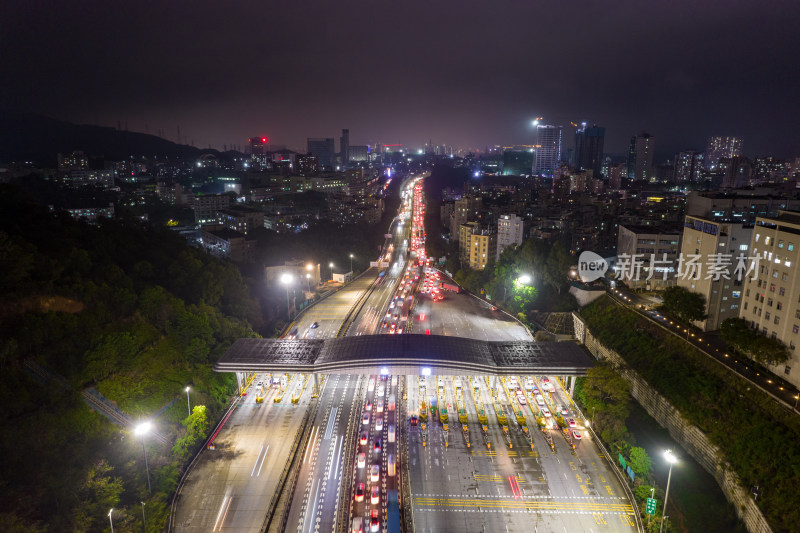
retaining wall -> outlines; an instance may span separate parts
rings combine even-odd
[[[606,360],[616,367],[631,385],[631,394],[637,401],[671,436],[688,453],[715,479],[726,497],[734,506],[739,517],[751,533],[772,533],[772,530],[747,489],[741,486],[739,477],[731,468],[728,462],[723,459],[720,451],[699,428],[687,422],[676,408],[665,398],[657,392],[636,372],[628,366],[619,354],[601,344],[586,327],[585,323],[577,314],[573,313],[576,336],[596,358]]]

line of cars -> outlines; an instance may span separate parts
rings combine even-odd
[[[536,404],[544,417],[550,419],[553,415],[547,405],[542,391],[546,394],[550,394],[555,393],[555,388],[549,378],[544,376],[539,380],[541,392],[535,381],[531,375],[525,378],[524,386],[525,392],[519,384],[515,376],[508,377],[505,383],[510,393],[514,394],[518,403],[525,406],[528,403],[525,391],[532,396]],[[577,441],[581,440],[582,436],[577,428],[577,424],[574,418],[570,416],[570,411],[566,405],[556,404],[557,414],[563,418],[570,430],[572,437]]]

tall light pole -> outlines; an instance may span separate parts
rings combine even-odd
[[[146,526],[145,507],[145,502],[143,501],[141,501],[142,510],[143,518],[143,533],[146,532]]]
[[[332,281],[332,268],[334,267],[334,263],[332,262],[329,263],[330,274],[330,278]]]
[[[187,386],[185,389],[186,394],[187,392],[187,400],[188,414],[191,415],[190,393],[190,386]]]
[[[113,511],[113,508],[111,508],[108,515],[110,521],[111,533],[113,533],[114,532],[112,515]]]
[[[134,433],[137,435],[141,436],[141,439],[146,469],[148,486],[148,490],[151,495],[152,493],[149,472],[149,468],[144,440],[144,436],[151,430],[152,424],[148,421],[146,421],[141,423],[135,428]]]
[[[289,318],[291,310],[290,306],[289,293],[289,286],[292,281],[292,277],[289,273],[285,273],[281,275],[280,281],[284,284],[286,288],[287,306],[287,318]]]
[[[664,505],[662,512],[662,519],[661,524],[659,529],[659,533],[661,533],[664,525],[666,508],[668,500],[669,491],[671,476],[671,472],[673,464],[677,462],[677,457],[673,454],[671,450],[667,450],[664,454],[665,459],[666,459],[670,466],[669,467],[668,479],[666,489]]]
[[[352,274],[353,270],[353,260],[354,256],[351,252],[351,254],[349,254],[350,262],[350,271]]]
[[[307,284],[307,292],[310,292],[310,282],[311,274],[309,273],[306,274]]]

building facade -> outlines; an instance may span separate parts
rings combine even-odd
[[[332,170],[333,168],[335,157],[335,144],[333,138],[307,138],[307,152],[312,155],[316,156],[318,159],[318,164],[321,170]]]
[[[631,138],[628,160],[628,178],[631,179],[645,181],[649,182],[654,180],[653,167],[654,145],[654,137],[647,133],[643,132],[638,135]]]
[[[678,257],[681,247],[682,229],[676,228],[620,224],[618,229],[616,277],[631,289],[662,290],[676,285],[678,266]]]
[[[756,268],[755,261],[750,263],[758,270],[745,278],[744,297],[740,315],[751,327],[772,338],[782,341],[790,350],[790,359],[784,364],[767,366],[775,373],[796,386],[800,386],[800,358],[796,349],[800,341],[800,278],[798,265],[800,245],[800,212],[782,211],[775,218],[757,217],[750,244],[750,257],[760,257]]]
[[[604,140],[605,128],[594,125],[588,128],[586,123],[582,123],[576,132],[575,139],[575,158],[574,165],[576,169],[593,171],[593,175],[598,178],[601,174],[601,168],[603,161]]]
[[[705,155],[705,165],[707,170],[712,171],[716,171],[720,159],[737,157],[741,155],[742,145],[742,140],[735,137],[728,137],[716,136],[708,138]]]
[[[674,182],[679,184],[682,183],[696,183],[700,182],[702,178],[702,174],[704,158],[704,154],[693,150],[685,150],[676,155],[674,161]]]
[[[694,324],[706,331],[718,330],[725,319],[738,317],[743,300],[743,280],[734,272],[739,262],[747,260],[753,227],[740,224],[715,221],[707,218],[686,216],[681,247],[681,255],[684,259],[684,266],[689,258],[697,257],[700,267],[695,271],[685,267],[683,272],[678,275],[677,285],[703,295],[706,301],[707,319]],[[727,264],[724,274],[718,275],[708,267],[716,263],[720,265]]]
[[[553,172],[561,164],[562,140],[563,126],[541,125],[537,125],[537,141],[538,147],[535,152],[534,173],[536,175],[552,176]]]
[[[524,225],[523,220],[514,213],[509,215],[502,215],[498,218],[497,229],[497,245],[496,258],[499,258],[503,250],[509,246],[521,246],[523,241]]]

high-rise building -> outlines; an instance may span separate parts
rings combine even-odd
[[[469,221],[474,221],[478,216],[479,212],[482,208],[482,199],[480,196],[476,197],[466,195],[454,202],[454,210],[450,225],[451,233],[454,239],[460,239],[460,226]]]
[[[483,270],[488,263],[496,249],[497,234],[488,229],[481,229],[479,222],[468,222],[459,226],[459,245],[460,257],[463,266],[467,266],[474,270]]]
[[[267,161],[268,144],[267,146],[268,138],[261,136],[249,138],[249,143],[252,161],[261,165],[265,165]]]
[[[353,145],[349,146],[348,153],[348,162],[364,162],[368,161],[369,149],[367,145]]]
[[[781,211],[776,218],[757,217],[749,245],[748,257],[759,257],[757,264],[754,259],[748,266],[755,267],[755,272],[750,272],[744,279],[744,297],[739,316],[751,326],[764,334],[785,344],[790,349],[790,360],[779,365],[766,365],[775,373],[796,386],[800,386],[800,356],[795,349],[800,342],[800,311],[797,303],[800,299],[800,269],[798,253],[800,249],[800,212],[790,211]]]
[[[718,166],[719,160],[723,158],[730,158],[740,156],[742,148],[742,139],[734,137],[725,137],[717,136],[708,138],[705,155],[705,161],[706,169],[710,171],[716,171]]]
[[[605,128],[594,125],[588,128],[586,123],[582,123],[576,132],[575,137],[575,155],[574,166],[580,170],[592,170],[595,177],[601,176],[601,168],[603,161],[603,152]]]
[[[632,289],[663,290],[676,284],[676,273],[678,265],[678,254],[681,249],[682,232],[680,227],[662,227],[620,224],[618,228],[617,257],[617,272],[623,282]]]
[[[497,251],[496,256],[498,259],[505,248],[512,245],[521,246],[523,239],[524,224],[522,219],[515,214],[509,215],[501,215],[498,220],[497,231]]]
[[[335,157],[335,146],[333,138],[307,138],[307,151],[308,153],[317,157],[320,170],[332,170],[333,168]]]
[[[295,158],[295,165],[297,173],[301,176],[315,176],[318,172],[318,157],[312,154],[302,155],[298,154]]]
[[[534,155],[533,151],[529,149],[525,150],[511,149],[503,150],[503,174],[506,175],[527,176],[531,175],[533,169]]]
[[[535,154],[534,173],[536,175],[552,176],[553,172],[561,163],[562,136],[563,126],[541,125],[537,125],[537,141],[538,147]]]
[[[654,137],[647,133],[643,132],[638,135],[631,138],[628,159],[628,178],[631,179],[645,181],[650,181],[655,179],[653,168]]]
[[[340,153],[341,162],[344,166],[349,163],[349,148],[350,144],[349,141],[349,129],[342,129],[342,134],[340,138]]]
[[[693,150],[685,150],[676,155],[674,161],[674,183],[688,183],[686,182],[696,183],[701,180],[703,167],[704,154]]]
[[[743,291],[743,282],[732,275],[722,276],[709,276],[707,265],[712,264],[715,257],[727,257],[730,253],[731,275],[738,264],[741,257],[746,258],[753,229],[752,225],[714,221],[710,218],[686,216],[681,244],[681,254],[685,261],[694,256],[699,256],[698,262],[706,271],[697,270],[695,274],[679,273],[677,285],[703,295],[706,302],[707,319],[696,324],[706,331],[718,330],[725,319],[739,317]]]
[[[752,170],[749,158],[741,157],[725,157],[720,159],[717,164],[716,169],[717,173],[722,175],[722,188],[740,188],[748,186],[750,181]]]

